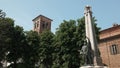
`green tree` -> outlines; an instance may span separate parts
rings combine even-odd
[[[15,26],[13,30],[11,31],[12,35],[11,34],[12,39],[12,43],[9,47],[8,52],[9,52],[7,56],[7,60],[10,64],[11,63],[9,67],[16,68],[18,68],[18,64],[20,64],[22,60],[21,61],[22,57],[23,51],[25,44],[25,37],[24,33],[23,28],[19,26]]]
[[[77,43],[75,44],[79,45],[79,50],[78,48],[79,54],[81,49],[84,44],[85,46],[85,18],[83,17],[79,19],[77,20],[77,24],[76,28],[77,26],[76,31],[76,39]],[[82,55],[80,54],[79,55],[79,60],[80,58],[79,62],[80,60],[80,65],[79,66],[83,65],[84,63],[84,61]]]
[[[0,18],[4,18],[6,15],[6,13],[4,12],[2,12],[1,8],[0,10]]]
[[[53,61],[52,58],[53,60],[52,55],[54,51],[53,47],[53,43],[54,39],[53,40],[54,35],[51,31],[45,30],[47,31],[43,31],[40,35],[40,48],[39,49],[40,53],[39,51],[40,61],[40,68],[51,68],[53,62],[51,61]]]
[[[12,68],[17,68],[17,64],[19,63],[17,63],[20,58],[21,58],[22,46],[25,39],[24,33],[23,32],[23,28],[18,26],[15,26],[14,28],[14,20],[10,18],[6,18],[5,15],[5,13],[0,10],[0,55],[1,53],[0,59],[0,63],[2,60],[2,62],[6,61],[10,63],[11,63],[10,66],[11,67],[12,65]]]
[[[8,52],[8,48],[11,44],[12,46],[12,39],[11,35],[13,34],[12,31],[14,28],[14,21],[10,18],[0,18],[0,56],[1,54],[0,58],[0,62],[6,60],[6,55]],[[1,65],[2,65],[2,64],[1,63]]]
[[[0,68],[2,68],[2,64],[1,62],[6,61],[10,63],[10,66],[7,68],[35,68],[37,65],[39,58],[39,50],[40,38],[37,32],[31,31],[26,32],[26,33],[24,32],[22,27],[18,26],[14,26],[14,20],[10,18],[6,18],[5,15],[5,13],[0,10],[0,55],[1,53],[0,59]]]
[[[55,47],[56,51],[55,49],[56,55],[55,56],[56,60],[55,58],[53,68],[75,68],[79,67],[79,62],[80,64],[79,58],[79,54],[78,49],[79,51],[79,45],[77,45],[76,36],[76,21],[74,20],[66,21],[64,20],[63,22],[59,27],[56,33],[55,41],[56,39]]]
[[[22,59],[23,57],[23,63],[25,68],[36,68],[38,64],[39,58],[39,50],[40,44],[39,46],[40,40],[40,38],[37,32],[31,31],[29,31],[25,33],[26,38],[26,42],[27,42],[25,46],[24,45],[24,50],[23,53],[24,51],[23,56]]]
[[[79,68],[81,64],[82,66],[84,62],[82,56],[83,55],[80,55],[78,51],[80,51],[85,42],[85,19],[83,16],[83,18],[76,20],[78,21],[73,20],[67,21],[63,21],[63,22],[59,27],[57,30],[55,38],[55,52],[54,59],[55,57],[53,64],[53,68]],[[98,25],[96,23],[95,25],[97,32],[99,32],[96,26]],[[94,17],[93,16],[93,21],[95,24],[95,20],[96,21]]]

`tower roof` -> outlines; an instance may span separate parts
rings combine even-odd
[[[43,17],[50,20],[50,21],[54,21],[53,20],[47,17],[42,15],[39,15],[32,20],[33,21],[40,17]]]

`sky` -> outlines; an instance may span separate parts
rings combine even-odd
[[[90,5],[92,8],[93,15],[97,20],[98,27],[100,27],[103,29],[101,30],[106,29],[112,27],[113,24],[115,23],[120,24],[120,0],[0,0],[0,9],[1,9],[6,13],[6,17],[9,17],[15,20],[15,25],[18,25],[23,27],[25,31],[28,31],[33,29],[33,24],[32,20],[37,16],[39,15],[43,15],[53,20],[52,23],[51,30],[54,34],[56,30],[63,21],[64,20],[69,20],[71,19],[76,20],[84,16],[84,9],[86,5]]]

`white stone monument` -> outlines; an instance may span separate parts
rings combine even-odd
[[[92,65],[90,64],[80,67],[81,68],[108,68],[102,65],[102,61],[98,52],[97,41],[95,31],[94,25],[92,21],[92,14],[91,7],[90,6],[86,6],[85,9],[84,16],[85,14],[85,23],[86,33],[86,37],[87,43],[90,43],[90,45],[87,45],[91,47],[92,53],[91,54],[93,55],[92,60],[93,60],[93,64]],[[89,56],[88,55],[88,57],[89,57]]]

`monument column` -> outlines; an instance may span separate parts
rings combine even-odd
[[[92,21],[92,14],[91,7],[90,6],[86,6],[85,9],[85,14],[84,12],[85,16],[85,22],[86,34],[87,42],[89,43],[90,41],[90,45],[93,53],[93,64],[96,65],[101,65],[102,64],[101,61],[100,57],[98,53],[98,50],[96,37],[94,25]]]

